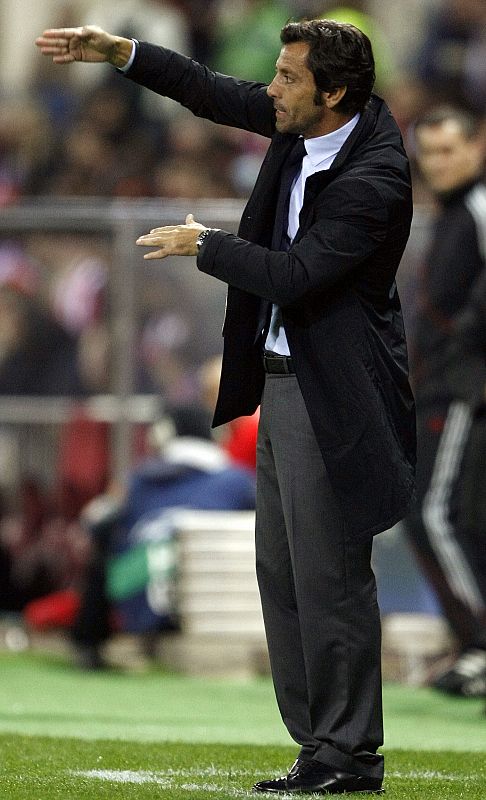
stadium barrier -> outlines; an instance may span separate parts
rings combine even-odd
[[[195,270],[192,259],[167,258],[162,262],[143,262],[141,250],[134,245],[138,236],[156,226],[183,222],[188,211],[207,225],[236,232],[243,207],[241,200],[138,200],[63,199],[62,203],[43,197],[1,210],[0,241],[13,240],[35,242],[35,236],[61,237],[72,236],[100,242],[109,263],[109,326],[113,343],[114,379],[111,394],[93,395],[82,400],[83,410],[90,419],[111,423],[111,471],[114,479],[123,480],[131,465],[131,444],[135,426],[158,420],[163,404],[159,395],[137,392],[137,344],[143,313],[142,289],[149,276],[153,279],[178,281],[182,294],[173,299],[175,311],[182,296],[192,300],[207,339],[207,355],[220,351],[226,287]],[[190,672],[267,672],[268,666],[254,568],[253,539],[253,514],[239,513],[187,517],[179,532],[181,578],[179,586],[183,633],[163,641],[163,661]],[[0,397],[0,487],[14,493],[21,475],[35,473],[46,486],[55,480],[59,434],[79,397]],[[418,208],[413,218],[412,233],[397,277],[408,331],[413,329],[416,279],[428,239],[429,217],[427,209]],[[416,608],[410,607],[408,595],[404,600],[405,612],[436,614],[427,598],[422,597]],[[403,678],[414,682],[424,663],[416,660],[405,665]],[[406,590],[418,577],[409,563],[405,575],[398,576]],[[377,548],[378,569],[389,555],[384,543]],[[200,353],[200,342],[194,333],[187,346]],[[379,585],[385,598],[388,587],[379,573]],[[397,581],[390,589],[395,601]],[[394,629],[393,646],[397,643]]]
[[[2,209],[0,220],[0,242],[13,239],[35,241],[35,235],[63,236],[70,235],[102,239],[111,265],[109,272],[109,323],[112,336],[114,375],[112,395],[87,400],[86,412],[94,418],[112,423],[112,468],[114,478],[124,478],[130,465],[130,443],[134,426],[138,421],[151,422],[161,413],[156,397],[137,397],[136,378],[138,365],[137,342],[140,318],[144,311],[141,301],[141,286],[155,268],[161,280],[178,278],[182,292],[198,301],[197,313],[201,314],[207,343],[207,351],[211,356],[221,348],[220,331],[224,312],[225,288],[223,284],[195,270],[191,259],[169,258],[155,266],[142,261],[142,253],[134,244],[139,235],[158,225],[182,223],[189,210],[200,220],[210,226],[236,231],[243,208],[241,200],[179,200],[71,198],[56,201],[43,197]],[[0,397],[0,428],[5,448],[17,456],[18,462],[10,471],[11,476],[33,465],[49,480],[53,474],[56,433],[69,412],[69,398],[4,398]],[[417,272],[428,237],[428,211],[418,207],[414,216],[411,235],[397,279],[402,295],[406,324],[413,325],[414,288]],[[198,351],[199,337],[194,336],[194,350]]]

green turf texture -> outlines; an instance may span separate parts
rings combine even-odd
[[[41,655],[0,655],[0,798],[7,800],[50,800],[54,798],[126,799],[165,798],[177,800],[249,797],[253,782],[285,772],[297,753],[280,722],[270,681],[264,678],[250,681],[211,680],[187,678],[157,670],[142,674],[76,672],[67,662]],[[386,798],[401,800],[447,800],[451,798],[486,799],[486,718],[481,700],[451,699],[425,689],[388,685],[384,691],[385,724]]]
[[[251,787],[254,781],[281,773],[291,762],[294,756],[294,748],[235,745],[175,743],[143,743],[112,741],[85,741],[39,737],[5,736],[0,738],[2,761],[0,775],[1,797],[10,800],[76,799],[119,800],[166,798],[173,800],[220,800],[224,798],[251,797]],[[417,751],[392,751],[387,753],[386,797],[390,800],[445,800],[461,798],[484,800],[486,793],[486,770],[484,762],[477,754]]]

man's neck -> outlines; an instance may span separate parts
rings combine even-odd
[[[315,138],[327,135],[338,130],[348,123],[355,115],[355,113],[347,114],[338,114],[335,112],[330,112],[323,120],[318,132],[312,136],[306,137],[304,134],[304,138]]]

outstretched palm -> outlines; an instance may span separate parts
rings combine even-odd
[[[88,62],[104,62],[109,60],[115,42],[114,37],[107,33],[97,26],[85,26],[76,28],[47,29],[41,36],[36,39],[36,44],[44,55],[51,55],[53,62],[61,64],[77,61]]]

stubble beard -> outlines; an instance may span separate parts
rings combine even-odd
[[[314,103],[314,113],[310,113],[305,117],[299,120],[295,120],[289,117],[288,112],[285,120],[276,119],[276,128],[279,133],[301,135],[305,137],[308,131],[316,129],[321,121],[321,113],[322,103]]]

